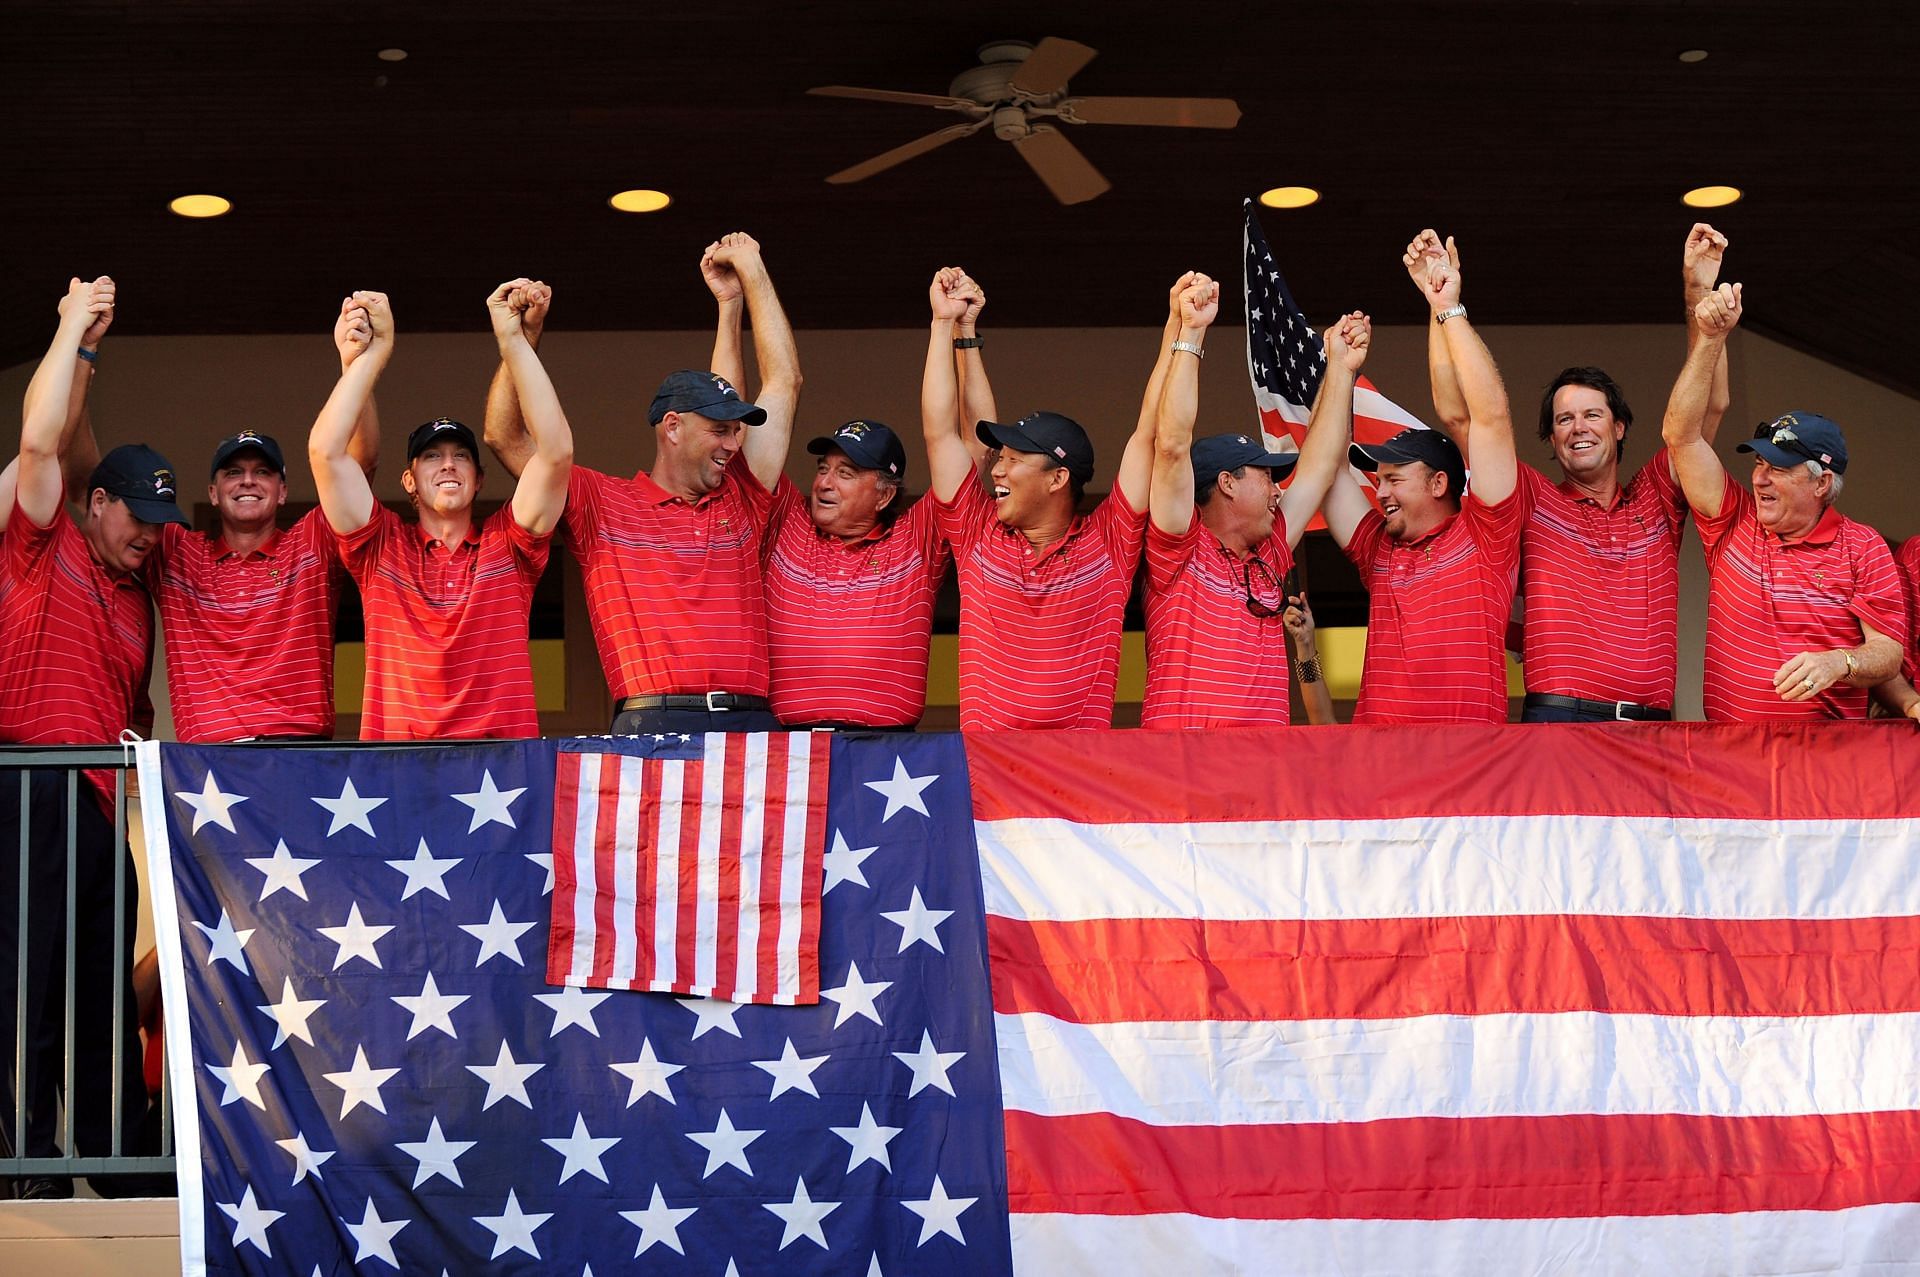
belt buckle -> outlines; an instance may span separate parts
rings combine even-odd
[[[720,703],[720,699],[729,695],[722,691],[710,691],[704,694],[707,712],[717,712],[724,711],[730,707]]]
[[[1625,711],[1634,707],[1631,703],[1623,702],[1614,702],[1614,721],[1638,721],[1631,718]]]

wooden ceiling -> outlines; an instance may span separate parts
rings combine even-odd
[[[798,326],[851,328],[919,325],[932,269],[959,261],[985,281],[1001,326],[1151,325],[1166,281],[1188,266],[1236,275],[1241,196],[1281,183],[1311,184],[1327,194],[1317,207],[1263,218],[1295,293],[1311,312],[1359,306],[1390,322],[1419,317],[1396,259],[1409,234],[1428,223],[1460,237],[1474,313],[1485,323],[1628,323],[1676,319],[1678,247],[1692,218],[1678,194],[1706,181],[1743,186],[1747,199],[1712,216],[1734,241],[1727,275],[1747,282],[1752,325],[1900,389],[1920,392],[1920,293],[1917,40],[1906,6],[1750,0],[1529,0],[1519,3],[1177,3],[1033,4],[518,2],[15,0],[4,11],[6,203],[0,261],[16,297],[0,314],[0,359],[30,360],[51,334],[51,304],[69,273],[116,275],[123,333],[320,332],[344,290],[381,286],[411,330],[480,330],[489,287],[520,272],[556,283],[556,324],[579,329],[704,328],[712,312],[693,265],[703,243],[734,227],[757,233]],[[1245,113],[1234,132],[1086,126],[1070,136],[1114,184],[1102,199],[1065,208],[987,131],[854,186],[827,186],[823,176],[955,120],[930,109],[806,97],[808,86],[837,83],[940,93],[988,39],[1068,36],[1101,50],[1073,87],[1095,95],[1232,96]],[[228,195],[236,211],[207,223],[170,216],[168,198],[199,189]],[[661,215],[618,215],[606,197],[629,186],[661,187],[676,201]]]

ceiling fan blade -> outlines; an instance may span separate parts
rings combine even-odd
[[[902,104],[930,106],[942,109],[959,110],[971,113],[984,110],[979,104],[963,99],[954,97],[835,85],[812,88],[806,91],[809,95],[885,102]]]
[[[1104,177],[1065,135],[1050,126],[1036,126],[1029,135],[1014,142],[1014,147],[1061,203],[1070,205],[1094,199],[1110,189],[1110,183]]]
[[[1098,55],[1096,50],[1073,41],[1055,37],[1047,37],[1038,44],[1011,78],[1012,88],[1033,97],[1047,97],[1064,89],[1069,79]]]
[[[980,122],[950,126],[883,153],[866,161],[830,175],[824,180],[833,184],[845,184],[859,181],[977,131],[985,124]]]
[[[1152,97],[1075,97],[1059,103],[1062,117],[1076,123],[1160,126],[1228,129],[1236,127],[1242,112],[1232,99]]]

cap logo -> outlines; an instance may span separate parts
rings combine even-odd
[[[1773,433],[1771,441],[1776,445],[1782,445],[1799,441],[1798,436],[1791,427],[1782,427],[1776,422],[1776,428]]]
[[[1236,436],[1236,441],[1243,445],[1248,445],[1251,441],[1246,435]]]
[[[235,437],[236,442],[242,441],[253,442],[259,442],[260,436],[254,431],[249,429],[239,432]]]
[[[837,433],[842,436],[855,439],[864,438],[869,432],[869,426],[863,421],[857,421],[844,424]]]
[[[1056,445],[1052,450],[1055,455],[1063,459],[1066,457],[1066,452],[1063,447]]]
[[[1830,454],[1822,453],[1820,459],[1823,464],[1831,464],[1832,459]]]
[[[712,379],[716,387],[723,396],[736,397],[737,391],[723,378],[715,374]]]
[[[153,471],[153,485],[156,495],[170,498],[174,496],[174,476],[170,470],[162,468]]]

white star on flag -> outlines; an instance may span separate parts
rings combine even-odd
[[[505,917],[500,903],[497,898],[493,903],[491,914],[487,922],[479,924],[459,924],[461,929],[480,941],[480,949],[474,963],[476,969],[493,956],[508,957],[515,965],[525,966],[518,945],[518,938],[537,924],[531,921],[522,923],[510,922]]]
[[[234,806],[250,800],[245,796],[225,793],[220,790],[213,773],[208,771],[202,792],[197,794],[176,790],[175,797],[193,809],[194,817],[190,833],[197,834],[205,825],[212,823],[231,832],[237,832],[230,813]]]
[[[321,862],[318,858],[293,857],[284,840],[277,840],[273,856],[247,858],[245,863],[266,875],[257,901],[263,902],[277,891],[284,889],[303,900],[308,900],[301,874]]]
[[[691,1040],[697,1040],[710,1030],[718,1029],[738,1038],[743,1035],[735,1022],[735,1017],[741,1008],[739,1004],[710,998],[681,998],[678,1005],[694,1014],[697,1022],[691,1033]]]
[[[885,1171],[892,1173],[888,1144],[905,1129],[881,1124],[875,1121],[868,1103],[863,1102],[859,1124],[852,1127],[828,1127],[831,1132],[849,1143],[850,1149],[847,1173],[869,1160],[877,1162]]]
[[[902,928],[898,951],[903,953],[913,943],[925,943],[935,950],[944,953],[944,948],[937,931],[938,926],[952,916],[954,911],[928,909],[917,886],[912,891],[909,907],[904,910],[880,912],[881,917]]]
[[[364,922],[357,901],[351,905],[347,922],[341,926],[317,928],[317,932],[338,946],[333,968],[337,970],[351,960],[359,957],[377,968],[383,967],[376,948],[378,941],[395,928],[390,925],[370,926]]]
[[[452,1024],[451,1011],[468,1000],[471,995],[450,995],[439,993],[433,972],[427,971],[420,995],[393,995],[392,1000],[411,1013],[412,1019],[407,1035],[408,1042],[428,1028],[440,1030],[449,1037],[458,1040],[458,1035]]]
[[[875,1004],[877,997],[891,987],[893,982],[869,982],[862,979],[856,963],[849,963],[849,972],[843,984],[834,989],[821,989],[821,998],[835,1001],[838,1005],[833,1028],[838,1028],[856,1014],[863,1016],[877,1025],[885,1026]]]
[[[256,1007],[276,1021],[277,1031],[271,1048],[277,1049],[290,1037],[297,1037],[311,1046],[316,1044],[307,1023],[318,1008],[326,1004],[326,999],[303,1000],[298,998],[290,978],[283,977],[283,995],[278,1003]]]
[[[525,858],[531,861],[544,870],[545,877],[542,895],[551,895],[554,889],[555,882],[554,873],[554,859],[551,852],[544,853],[526,853]]]
[[[489,770],[483,772],[483,779],[479,790],[472,793],[450,795],[453,799],[471,808],[472,812],[468,833],[476,833],[484,824],[497,823],[513,829],[517,827],[510,811],[511,804],[527,791],[524,787],[503,791],[497,788]]]
[[[235,1043],[233,1059],[228,1066],[206,1065],[209,1072],[225,1085],[219,1106],[224,1107],[242,1099],[265,1112],[266,1106],[260,1092],[260,1080],[272,1067],[265,1062],[255,1063],[248,1058],[244,1040]]]
[[[483,1111],[503,1099],[513,1099],[531,1110],[533,1106],[525,1086],[526,1080],[546,1066],[541,1062],[519,1063],[514,1060],[508,1043],[503,1039],[494,1063],[490,1065],[469,1065],[465,1067],[488,1084],[488,1090],[482,1106]]]
[[[195,920],[192,925],[208,937],[211,948],[207,961],[208,965],[224,960],[245,974],[252,974],[243,953],[244,947],[255,933],[255,929],[235,930],[227,911],[223,908],[217,925],[212,927]]]
[[[315,796],[311,800],[326,809],[332,816],[326,836],[331,836],[349,827],[359,828],[370,837],[375,835],[368,817],[371,812],[388,801],[386,797],[364,798],[359,795],[350,776],[345,782],[340,796],[332,799]]]
[[[342,1120],[356,1107],[364,1104],[384,1114],[386,1110],[379,1088],[401,1071],[398,1067],[381,1069],[371,1068],[363,1045],[357,1046],[352,1067],[345,1071],[321,1073],[321,1077],[342,1090],[342,1106],[339,1116]]]
[[[495,1234],[495,1243],[489,1259],[495,1259],[511,1250],[520,1250],[538,1261],[541,1257],[532,1237],[532,1232],[552,1218],[552,1213],[527,1213],[522,1210],[517,1200],[516,1192],[510,1188],[508,1198],[500,1215],[487,1217],[473,1217],[475,1222]]]
[[[788,1203],[763,1203],[764,1208],[778,1216],[784,1223],[783,1237],[777,1249],[783,1250],[795,1241],[803,1237],[816,1243],[823,1249],[829,1249],[821,1224],[826,1217],[839,1208],[840,1203],[815,1202],[811,1199],[803,1179],[797,1179],[792,1200]]]
[[[882,824],[901,810],[912,809],[924,815],[930,815],[921,796],[923,790],[940,777],[936,773],[917,778],[908,773],[901,758],[895,757],[894,775],[889,780],[865,782],[866,787],[886,796],[887,804],[882,818]]]
[[[256,1201],[253,1188],[248,1185],[240,1203],[215,1203],[220,1210],[235,1222],[232,1238],[232,1243],[236,1250],[244,1243],[252,1243],[264,1254],[270,1257],[272,1252],[266,1233],[267,1227],[284,1216],[285,1212],[263,1209]]]
[[[626,1107],[631,1107],[645,1095],[652,1094],[664,1099],[670,1104],[677,1103],[668,1084],[671,1077],[684,1069],[686,1065],[667,1063],[659,1060],[649,1040],[643,1039],[642,1047],[638,1058],[634,1062],[609,1064],[612,1070],[629,1079],[632,1084]]]
[[[594,1009],[613,995],[606,992],[593,993],[577,986],[566,985],[558,993],[533,995],[535,1000],[548,1007],[554,1014],[554,1022],[548,1037],[555,1037],[565,1028],[578,1026],[597,1038],[600,1034],[593,1015]]]
[[[917,1052],[894,1052],[894,1057],[910,1068],[913,1074],[909,1094],[909,1099],[930,1085],[951,1095],[956,1094],[947,1074],[949,1069],[964,1056],[966,1052],[939,1052],[934,1048],[929,1031],[923,1029],[923,1040]]]
[[[715,1129],[709,1132],[688,1132],[687,1137],[707,1150],[708,1155],[702,1178],[709,1178],[720,1166],[733,1165],[749,1177],[754,1175],[745,1153],[746,1147],[766,1132],[762,1130],[740,1129],[735,1127],[726,1111],[721,1108]]]
[[[978,1198],[950,1198],[937,1173],[929,1198],[920,1201],[902,1200],[900,1204],[921,1217],[922,1225],[917,1246],[923,1246],[936,1235],[944,1233],[965,1246],[966,1242],[958,1222],[960,1214],[977,1202]]]
[[[418,1164],[412,1185],[416,1189],[435,1175],[444,1177],[458,1187],[465,1188],[456,1163],[457,1158],[475,1146],[476,1141],[450,1141],[445,1138],[439,1121],[436,1116],[432,1120],[426,1139],[418,1142],[396,1142],[394,1146],[407,1156],[415,1158]]]
[[[310,1172],[316,1179],[323,1178],[319,1167],[336,1155],[336,1151],[320,1151],[310,1147],[303,1132],[297,1132],[292,1138],[274,1141],[295,1159],[294,1175],[290,1186],[298,1186]]]
[[[561,1154],[564,1160],[558,1183],[563,1184],[575,1174],[584,1172],[605,1183],[610,1183],[602,1163],[604,1153],[620,1142],[620,1137],[593,1137],[586,1126],[583,1114],[577,1113],[573,1131],[569,1137],[545,1138],[541,1141]]]
[[[403,1219],[388,1221],[381,1218],[372,1199],[368,1198],[361,1222],[357,1224],[343,1219],[343,1224],[354,1237],[357,1247],[353,1262],[357,1264],[370,1258],[378,1258],[393,1267],[398,1268],[392,1245],[392,1238],[411,1221]]]
[[[428,891],[450,901],[450,897],[444,882],[445,875],[453,867],[461,863],[461,858],[437,858],[432,855],[426,841],[421,838],[413,857],[406,859],[388,859],[384,863],[404,874],[406,879],[401,898],[404,902],[420,891]]]
[[[799,1057],[790,1036],[786,1042],[781,1056],[776,1060],[757,1060],[750,1063],[770,1074],[773,1080],[769,1101],[777,1098],[788,1089],[801,1090],[817,1099],[819,1094],[811,1078],[812,1073],[829,1060],[830,1056]]]
[[[869,886],[860,866],[876,851],[878,847],[850,848],[840,830],[835,830],[831,847],[823,858],[825,877],[822,893],[823,897],[840,883],[851,882],[864,888]]]
[[[698,1207],[672,1208],[666,1204],[658,1184],[654,1184],[648,1207],[642,1211],[619,1211],[620,1216],[641,1229],[641,1234],[635,1253],[636,1258],[643,1254],[655,1244],[662,1244],[684,1256],[685,1252],[677,1234],[677,1227],[697,1211]]]

